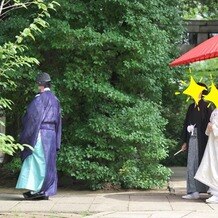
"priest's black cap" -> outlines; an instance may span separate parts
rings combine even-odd
[[[51,78],[49,74],[44,72],[43,73],[39,73],[36,78],[36,83],[39,85],[43,85],[49,82],[51,82]]]

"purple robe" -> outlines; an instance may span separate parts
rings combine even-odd
[[[57,193],[57,181],[56,158],[57,152],[60,148],[61,140],[61,113],[60,104],[58,100],[54,94],[49,91],[45,91],[36,96],[33,100],[28,107],[25,115],[22,120],[23,125],[23,129],[20,138],[20,144],[30,144],[33,148],[36,144],[39,133],[41,133],[41,137],[45,159],[46,165],[46,173],[40,193],[41,192],[47,196],[51,196]],[[23,162],[32,152],[29,148],[25,148],[21,154],[21,158]]]

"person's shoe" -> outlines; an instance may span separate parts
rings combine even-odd
[[[31,191],[29,191],[24,193],[23,194],[24,198],[27,199],[31,197],[32,196]]]
[[[49,200],[49,197],[44,195],[45,196],[40,197],[34,200]]]
[[[217,203],[218,203],[218,197],[213,195],[213,196],[207,199],[206,198],[206,203],[210,203],[213,204],[214,202],[214,204]]]
[[[26,198],[24,199],[29,200],[48,200],[49,198],[50,197],[43,195],[45,194],[39,193],[34,193],[36,194],[31,194]]]
[[[193,192],[195,193],[184,195],[186,196],[182,196],[183,199],[194,200],[192,199],[196,200],[194,199],[199,199],[200,197],[198,192]]]

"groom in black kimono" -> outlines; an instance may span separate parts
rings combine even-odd
[[[194,177],[201,162],[207,142],[208,138],[205,132],[208,124],[210,120],[210,116],[212,112],[212,110],[208,105],[202,98],[202,96],[208,94],[205,89],[200,96],[200,99],[198,105],[194,103],[189,106],[186,116],[183,128],[182,137],[182,150],[188,150],[187,169],[187,194],[181,198],[186,199],[199,199],[199,193],[207,193],[207,187],[198,181],[194,179]],[[207,89],[206,85],[202,83],[197,84],[200,85]]]

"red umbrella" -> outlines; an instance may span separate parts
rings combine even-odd
[[[218,35],[215,36],[207,40],[190,50],[186,53],[181,56],[170,63],[170,66],[175,66],[187,64],[199,61],[213,58],[218,57]]]

